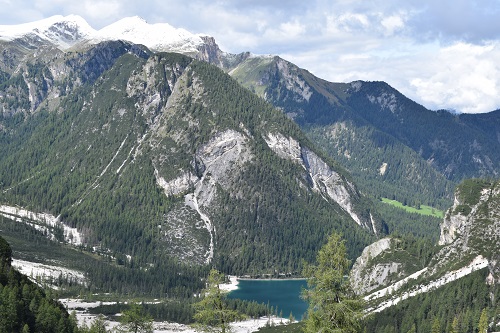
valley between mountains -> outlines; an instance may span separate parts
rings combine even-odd
[[[138,18],[128,18],[97,31],[78,16],[56,17],[21,26],[0,26],[0,234],[12,247],[15,267],[31,267],[31,278],[63,297],[80,297],[103,300],[163,300],[161,321],[191,323],[193,311],[192,306],[212,266],[227,275],[258,277],[300,277],[305,262],[312,262],[332,231],[341,234],[353,265],[350,278],[354,290],[366,300],[367,332],[408,332],[416,325],[415,332],[429,331],[436,317],[446,333],[456,319],[461,332],[476,332],[480,312],[487,308],[490,329],[500,326],[498,301],[499,267],[499,234],[500,110],[474,115],[427,110],[383,82],[329,83],[277,56],[259,56],[248,53],[232,54],[221,51],[212,37],[195,35],[168,25],[151,25]],[[422,204],[446,212],[444,219],[404,211],[381,201],[385,197],[419,209]],[[452,312],[435,297],[456,304]],[[38,276],[39,268],[47,272]]]

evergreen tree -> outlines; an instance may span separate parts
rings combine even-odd
[[[68,333],[77,332],[77,327],[75,319],[68,314],[63,305],[55,300],[41,288],[37,285],[29,280],[27,276],[23,275],[14,269],[11,265],[12,259],[11,255],[12,251],[9,244],[0,236],[0,332],[63,332]]]
[[[202,292],[202,299],[194,305],[196,313],[195,313],[194,318],[196,322],[195,327],[205,332],[217,332],[226,333],[231,331],[230,322],[242,319],[242,315],[236,311],[228,308],[225,301],[226,294],[220,289],[219,285],[224,282],[224,275],[214,269],[212,269],[209,274],[206,288]]]
[[[480,333],[487,333],[488,329],[488,315],[487,310],[488,309],[484,308],[481,313],[480,320],[479,318],[478,331]]]
[[[106,324],[104,317],[101,313],[100,315],[97,316],[92,323],[89,329],[89,333],[107,333]]]
[[[431,332],[432,333],[441,333],[441,328],[440,323],[438,319],[439,318],[435,318],[432,325]]]
[[[133,304],[131,305],[129,310],[124,311],[121,320],[121,324],[118,329],[118,332],[147,333],[153,333],[153,321],[151,317],[145,313],[144,309],[138,304]]]
[[[346,257],[346,249],[345,244],[338,234],[335,233],[330,236],[328,241],[320,250],[317,256],[317,265],[306,265],[303,273],[308,279],[308,289],[304,291],[303,297],[309,302],[309,307],[305,321],[305,332],[310,333],[322,332],[331,333],[351,332],[354,333],[360,331],[360,322],[362,315],[363,303],[354,293],[351,288],[348,277],[349,273],[349,261]]]
[[[455,316],[451,325],[451,331],[450,329],[449,333],[459,333],[459,324],[457,316],[456,318]]]

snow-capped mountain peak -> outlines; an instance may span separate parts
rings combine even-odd
[[[86,39],[92,38],[96,32],[83,18],[77,15],[70,15],[66,16],[56,15],[45,19],[28,23],[16,25],[0,25],[0,40],[5,40],[10,41],[28,36],[51,42],[62,49],[66,49]]]
[[[203,44],[203,40],[197,35],[191,33],[183,29],[178,29],[173,27],[167,23],[160,23],[150,24],[138,16],[135,16],[122,19],[105,27],[98,31],[94,38],[95,41],[110,40],[123,40],[138,44],[142,44],[155,51],[170,51],[184,53],[196,53],[199,46]]]
[[[154,51],[162,51],[177,52],[185,54],[197,54],[199,47],[205,43],[200,35],[193,34],[184,29],[175,28],[167,23],[160,23],[150,24],[140,17],[136,16],[124,18],[103,28],[98,31],[92,28],[82,17],[75,15],[62,16],[58,15],[38,21],[16,25],[0,25],[0,40],[10,41],[26,38],[31,41],[47,41],[55,45],[62,50],[68,49],[81,42],[93,44],[108,40],[122,40],[137,44],[142,44]]]

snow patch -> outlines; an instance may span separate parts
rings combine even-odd
[[[137,44],[141,44],[151,49],[158,51],[166,51],[184,53],[194,53],[198,52],[198,47],[202,45],[203,41],[199,35],[195,35],[183,29],[177,29],[166,23],[162,23],[150,24],[138,16],[123,18],[122,19],[103,28],[96,33],[93,37],[93,42],[99,42],[105,40],[125,40]]]
[[[470,274],[475,271],[488,267],[489,261],[480,255],[478,255],[470,264],[460,269],[454,271],[448,272],[441,277],[425,285],[419,285],[395,298],[392,298],[379,304],[376,308],[372,308],[368,309],[368,312],[379,312],[391,306],[395,305],[401,301],[419,294],[427,292],[459,279]],[[391,286],[371,294],[365,297],[365,300],[371,300],[388,295],[396,291],[406,284],[411,279],[415,279],[419,276],[427,271],[427,267],[421,270],[396,283]]]
[[[124,145],[128,137],[128,133],[126,137],[120,145],[117,151],[111,160],[108,164],[103,170],[96,180],[93,184],[93,185],[94,190],[97,186],[98,185],[94,186],[98,181],[107,171],[112,163],[113,163],[117,156],[120,152]]]
[[[56,45],[63,50],[67,49],[81,41],[92,37],[97,33],[82,17],[75,15],[71,15],[65,16],[57,15],[45,19],[28,23],[16,25],[0,25],[0,40],[12,41],[12,40],[26,36],[32,36],[37,37],[43,40],[47,40]]]
[[[58,279],[61,275],[64,279],[72,280],[77,283],[82,285],[86,285],[87,281],[85,276],[82,272],[75,270],[53,265],[49,265],[38,263],[31,262],[17,259],[13,259],[12,266],[35,282],[40,281],[44,281],[49,282],[54,279]]]
[[[85,42],[93,44],[109,40],[121,40],[143,45],[155,51],[164,51],[191,54],[197,53],[200,46],[204,44],[201,37],[205,34],[195,35],[184,29],[177,29],[166,23],[150,24],[138,16],[124,18],[97,31],[90,26],[84,19],[76,15],[65,16],[57,15],[45,19],[29,23],[16,25],[0,25],[0,40],[12,41],[18,38],[28,37],[51,42],[63,51],[68,49],[79,43]]]
[[[236,276],[229,276],[229,283],[220,284],[219,287],[220,290],[227,292],[233,291],[238,289],[239,288],[238,285],[239,284],[238,277]]]
[[[79,326],[83,324],[90,325],[97,316],[89,313],[88,310],[99,306],[100,305],[112,305],[117,303],[115,302],[89,302],[79,299],[58,299],[67,309],[69,313],[75,310]],[[245,333],[256,332],[261,328],[270,325],[275,325],[288,324],[290,320],[273,316],[272,316],[270,317],[263,317],[256,319],[250,319],[238,322],[231,323],[231,332],[238,333]],[[155,333],[197,333],[197,331],[188,325],[169,322],[153,322],[153,328]],[[116,321],[105,320],[107,329],[111,329],[116,328],[120,323]]]
[[[377,235],[377,231],[375,226],[376,224],[376,223],[370,211],[370,222],[371,220],[372,229],[375,235]]]
[[[120,145],[117,151],[114,155],[110,161],[95,180],[87,189],[82,195],[78,201],[71,206],[79,205],[81,203],[91,190],[93,190],[99,187],[99,181],[101,177],[105,174],[120,152],[128,138],[129,134],[127,134],[127,135]],[[119,173],[119,172],[124,165],[126,161],[126,159],[120,166],[115,173]]]
[[[52,228],[59,227],[63,227],[64,239],[65,241],[73,245],[78,246],[83,244],[83,237],[76,228],[73,228],[66,225],[61,221],[59,217],[55,217],[48,213],[35,213],[22,208],[2,205],[0,205],[0,214],[5,217],[13,220],[17,222],[23,222],[32,226],[41,231],[49,231],[47,226]],[[27,219],[38,223],[40,224],[32,223],[24,219]],[[55,239],[53,233],[50,238]]]

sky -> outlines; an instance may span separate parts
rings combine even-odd
[[[369,81],[385,81],[408,97],[430,109],[446,109],[464,113],[482,113],[500,109],[500,11],[500,0],[252,0],[217,0],[213,1],[187,0],[83,0],[76,1],[57,0],[0,0],[0,25],[25,23],[57,15],[77,14],[83,17],[96,30],[127,16],[140,16],[149,23],[168,23],[177,28],[213,36],[223,51],[234,53],[249,51],[255,54],[269,54],[278,55],[323,79],[334,82]]]

